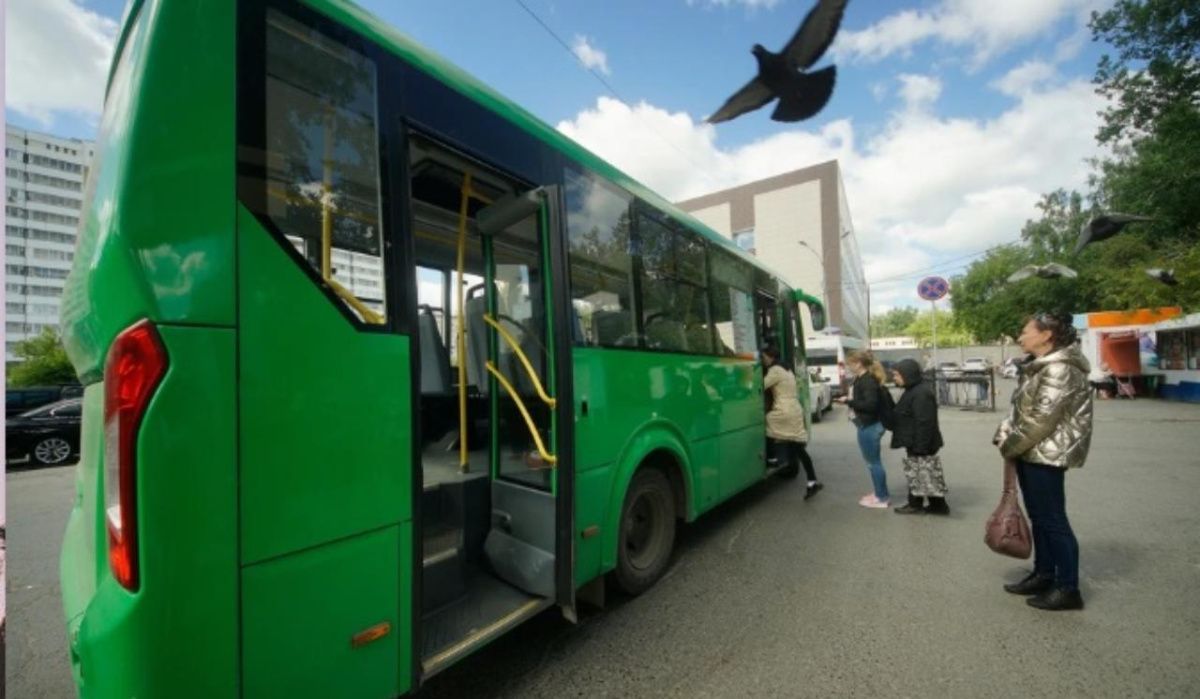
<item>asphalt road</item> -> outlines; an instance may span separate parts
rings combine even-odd
[[[806,503],[800,482],[765,482],[680,531],[675,560],[660,583],[639,598],[612,600],[604,611],[585,610],[577,627],[549,611],[427,683],[421,697],[587,697],[1068,696],[1073,697],[1194,696],[1200,681],[1200,606],[1193,600],[1200,578],[1200,406],[1140,400],[1098,402],[1092,455],[1084,469],[1068,475],[1068,510],[1081,546],[1081,585],[1088,609],[1070,613],[1037,612],[999,586],[1022,575],[1029,564],[993,554],[982,543],[983,522],[999,498],[999,461],[988,441],[999,415],[941,410],[951,518],[904,517],[855,505],[870,484],[841,407],[815,428],[811,452],[827,489]],[[62,697],[71,695],[56,578],[56,556],[71,494],[71,468],[9,474],[9,689],[11,697]],[[894,495],[904,493],[898,451],[884,454]]]

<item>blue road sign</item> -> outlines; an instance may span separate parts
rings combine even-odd
[[[918,294],[923,300],[935,301],[945,297],[949,291],[950,287],[949,283],[944,278],[936,276],[929,276],[920,281],[917,287]]]

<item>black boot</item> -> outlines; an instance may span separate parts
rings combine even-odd
[[[936,497],[930,496],[928,499],[928,505],[925,511],[929,514],[947,516],[950,514],[950,509],[947,504],[944,497]]]
[[[1004,585],[1004,590],[1010,593],[1020,595],[1034,595],[1042,593],[1050,589],[1053,584],[1053,577],[1049,575],[1044,575],[1035,571],[1031,573],[1019,582]]]
[[[923,505],[923,496],[919,496],[913,495],[910,491],[906,504],[895,508],[895,513],[904,515],[917,514],[924,514],[926,511]]]
[[[1061,588],[1053,588],[1043,593],[1026,600],[1027,604],[1036,608],[1049,611],[1072,610],[1081,610],[1085,606],[1078,590],[1068,590]]]

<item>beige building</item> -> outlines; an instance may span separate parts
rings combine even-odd
[[[676,205],[720,233],[729,237],[740,247],[757,255],[795,287],[822,298],[828,312],[828,325],[840,328],[842,334],[864,339],[868,337],[868,291],[838,161],[831,161],[681,202]],[[813,335],[805,313],[806,335]]]

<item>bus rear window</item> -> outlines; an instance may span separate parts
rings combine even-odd
[[[266,214],[324,282],[328,284],[354,314],[365,323],[380,324],[386,322],[386,291],[382,237],[377,132],[376,68],[374,62],[276,11],[268,12],[266,47]]]
[[[811,366],[833,366],[837,364],[837,357],[835,354],[823,353],[814,353],[810,351],[806,357],[807,364]]]

